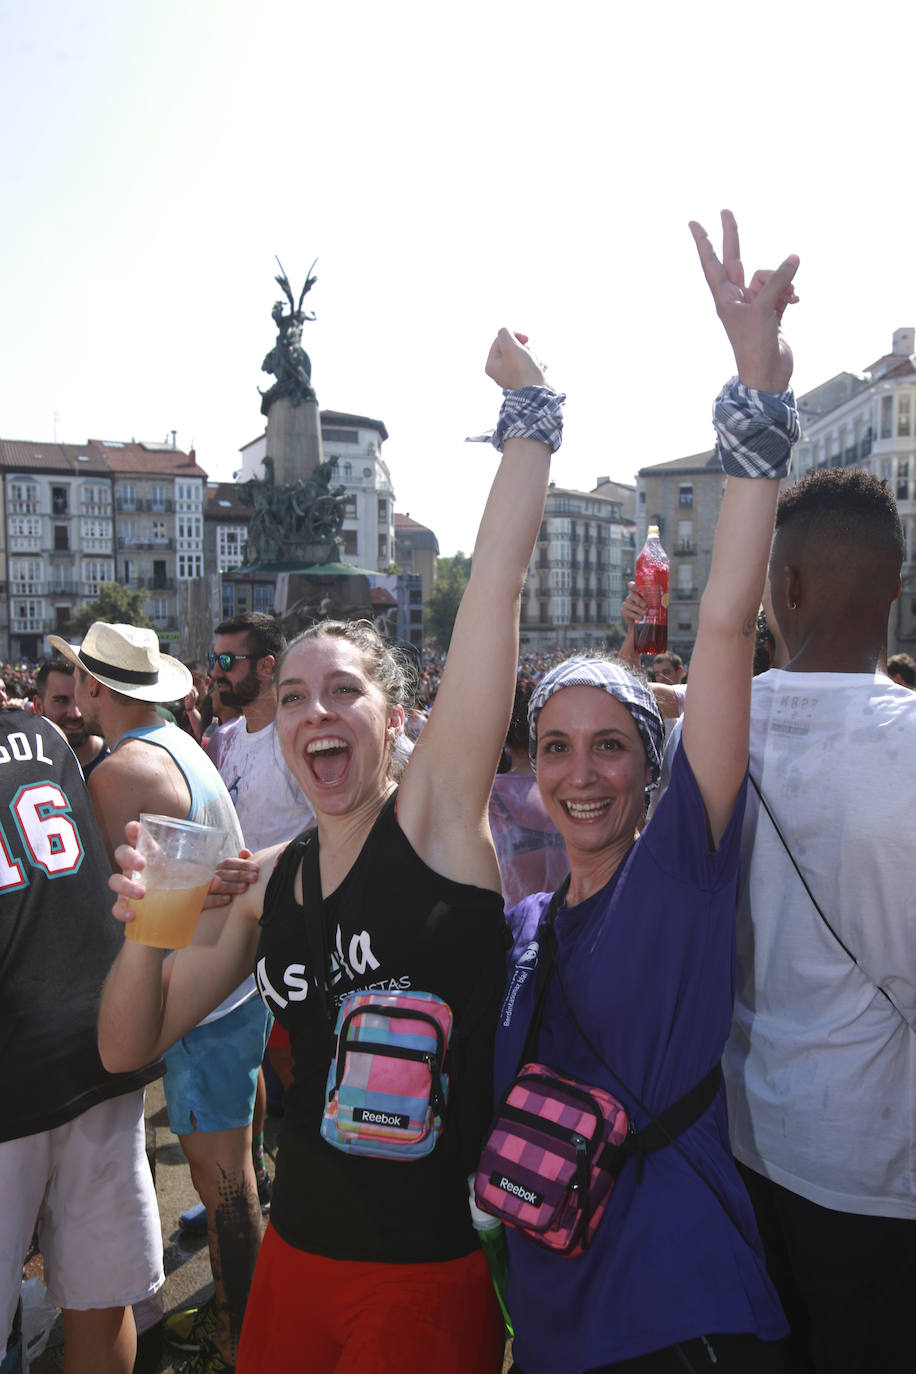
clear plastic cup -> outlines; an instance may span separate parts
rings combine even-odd
[[[129,903],[136,914],[134,921],[125,924],[125,938],[157,948],[183,948],[190,942],[210,883],[220,861],[233,852],[228,831],[166,816],[141,813],[139,837],[135,846],[147,863],[137,875],[146,888],[146,897]]]

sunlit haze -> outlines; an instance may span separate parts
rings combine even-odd
[[[632,482],[637,468],[711,446],[710,403],[731,362],[700,273],[686,221],[698,217],[717,237],[720,206],[736,211],[747,269],[800,253],[799,303],[786,320],[802,392],[841,370],[859,370],[889,349],[894,328],[916,324],[912,130],[915,9],[910,0],[854,10],[824,5],[466,3],[458,6],[163,0],[150,4],[0,1],[0,58],[5,110],[0,156],[0,319],[0,435],[9,440],[164,439],[173,431],[210,475],[227,481],[241,464],[237,449],[262,431],[260,362],[272,344],[277,253],[297,293],[314,256],[319,280],[307,303],[319,317],[303,331],[320,405],[383,419],[397,509],[435,530],[443,554],[471,548],[495,454],[461,440],[495,420],[499,394],[481,371],[491,337],[501,323],[527,331],[568,396],[566,440],[554,463],[557,483],[589,489],[601,475]]]

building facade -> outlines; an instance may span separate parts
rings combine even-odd
[[[604,647],[608,630],[619,621],[621,603],[626,593],[627,549],[630,542],[619,499],[549,485],[544,515],[522,595],[520,630],[522,652],[551,652]]]
[[[37,659],[44,654],[46,633],[64,631],[72,616],[98,595],[101,584],[114,581],[149,592],[146,611],[164,640],[179,641],[181,586],[203,576],[203,504],[206,475],[194,456],[172,446],[92,440],[81,446],[0,440],[0,475],[2,479],[2,519],[5,559],[0,633],[4,657]]]
[[[404,574],[416,574],[420,579],[422,604],[427,601],[435,585],[439,546],[434,532],[411,518],[409,512],[405,514],[396,513],[394,517],[395,549],[394,560]]]
[[[891,611],[888,628],[888,652],[916,654],[916,329],[909,327],[894,331],[891,350],[866,367],[862,375],[842,373],[798,399],[802,432],[793,456],[793,475],[797,478],[816,468],[858,466],[885,481],[894,493],[904,531],[905,554],[901,577],[901,592]]]
[[[788,480],[793,481],[818,468],[857,466],[886,482],[895,495],[905,535],[905,557],[901,578],[901,593],[891,612],[888,628],[888,653],[907,652],[916,657],[916,331],[911,327],[894,331],[891,350],[869,365],[861,375],[843,371],[797,399],[801,429]],[[637,476],[637,548],[642,546],[648,524],[659,523],[661,540],[671,562],[668,645],[689,659],[696,633],[699,598],[709,574],[713,539],[724,483],[714,449],[704,453],[641,469]]]
[[[641,469],[637,475],[637,513],[635,533],[636,553],[642,548],[649,524],[658,524],[662,545],[669,558],[668,646],[688,660],[696,638],[700,594],[706,583],[711,563],[714,534],[724,485],[724,478],[714,449],[702,453]]]

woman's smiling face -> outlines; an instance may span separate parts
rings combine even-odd
[[[318,812],[341,815],[381,799],[389,792],[388,766],[391,742],[402,726],[402,708],[389,705],[381,689],[369,673],[364,656],[355,645],[337,636],[319,635],[293,647],[283,658],[278,683],[277,730],[285,760]]]
[[[545,807],[569,849],[594,854],[615,843],[629,845],[642,818],[650,772],[646,752],[637,725],[626,707],[603,689],[590,686],[573,686],[559,690],[549,698],[538,716],[537,779]]]

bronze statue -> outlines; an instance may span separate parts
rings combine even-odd
[[[303,311],[302,304],[306,295],[316,283],[317,277],[312,275],[317,259],[311,265],[297,303],[282,264],[277,258],[281,271],[275,278],[289,302],[289,313],[285,311],[283,301],[275,302],[271,313],[278,330],[277,339],[273,347],[264,358],[262,370],[274,376],[277,381],[266,391],[261,392],[261,413],[266,416],[275,400],[286,396],[294,406],[307,399],[315,399],[315,392],[311,385],[311,366],[309,357],[301,345],[303,323],[316,319],[314,312]]]
[[[347,489],[342,485],[331,487],[332,463],[320,463],[309,477],[290,484],[276,484],[273,459],[267,455],[263,460],[265,478],[252,478],[237,487],[240,504],[253,508],[249,526],[246,560],[248,564],[280,562],[306,558],[310,561],[339,561],[340,553],[337,538],[343,522],[343,499]],[[317,545],[324,554],[323,559],[316,559]]]

